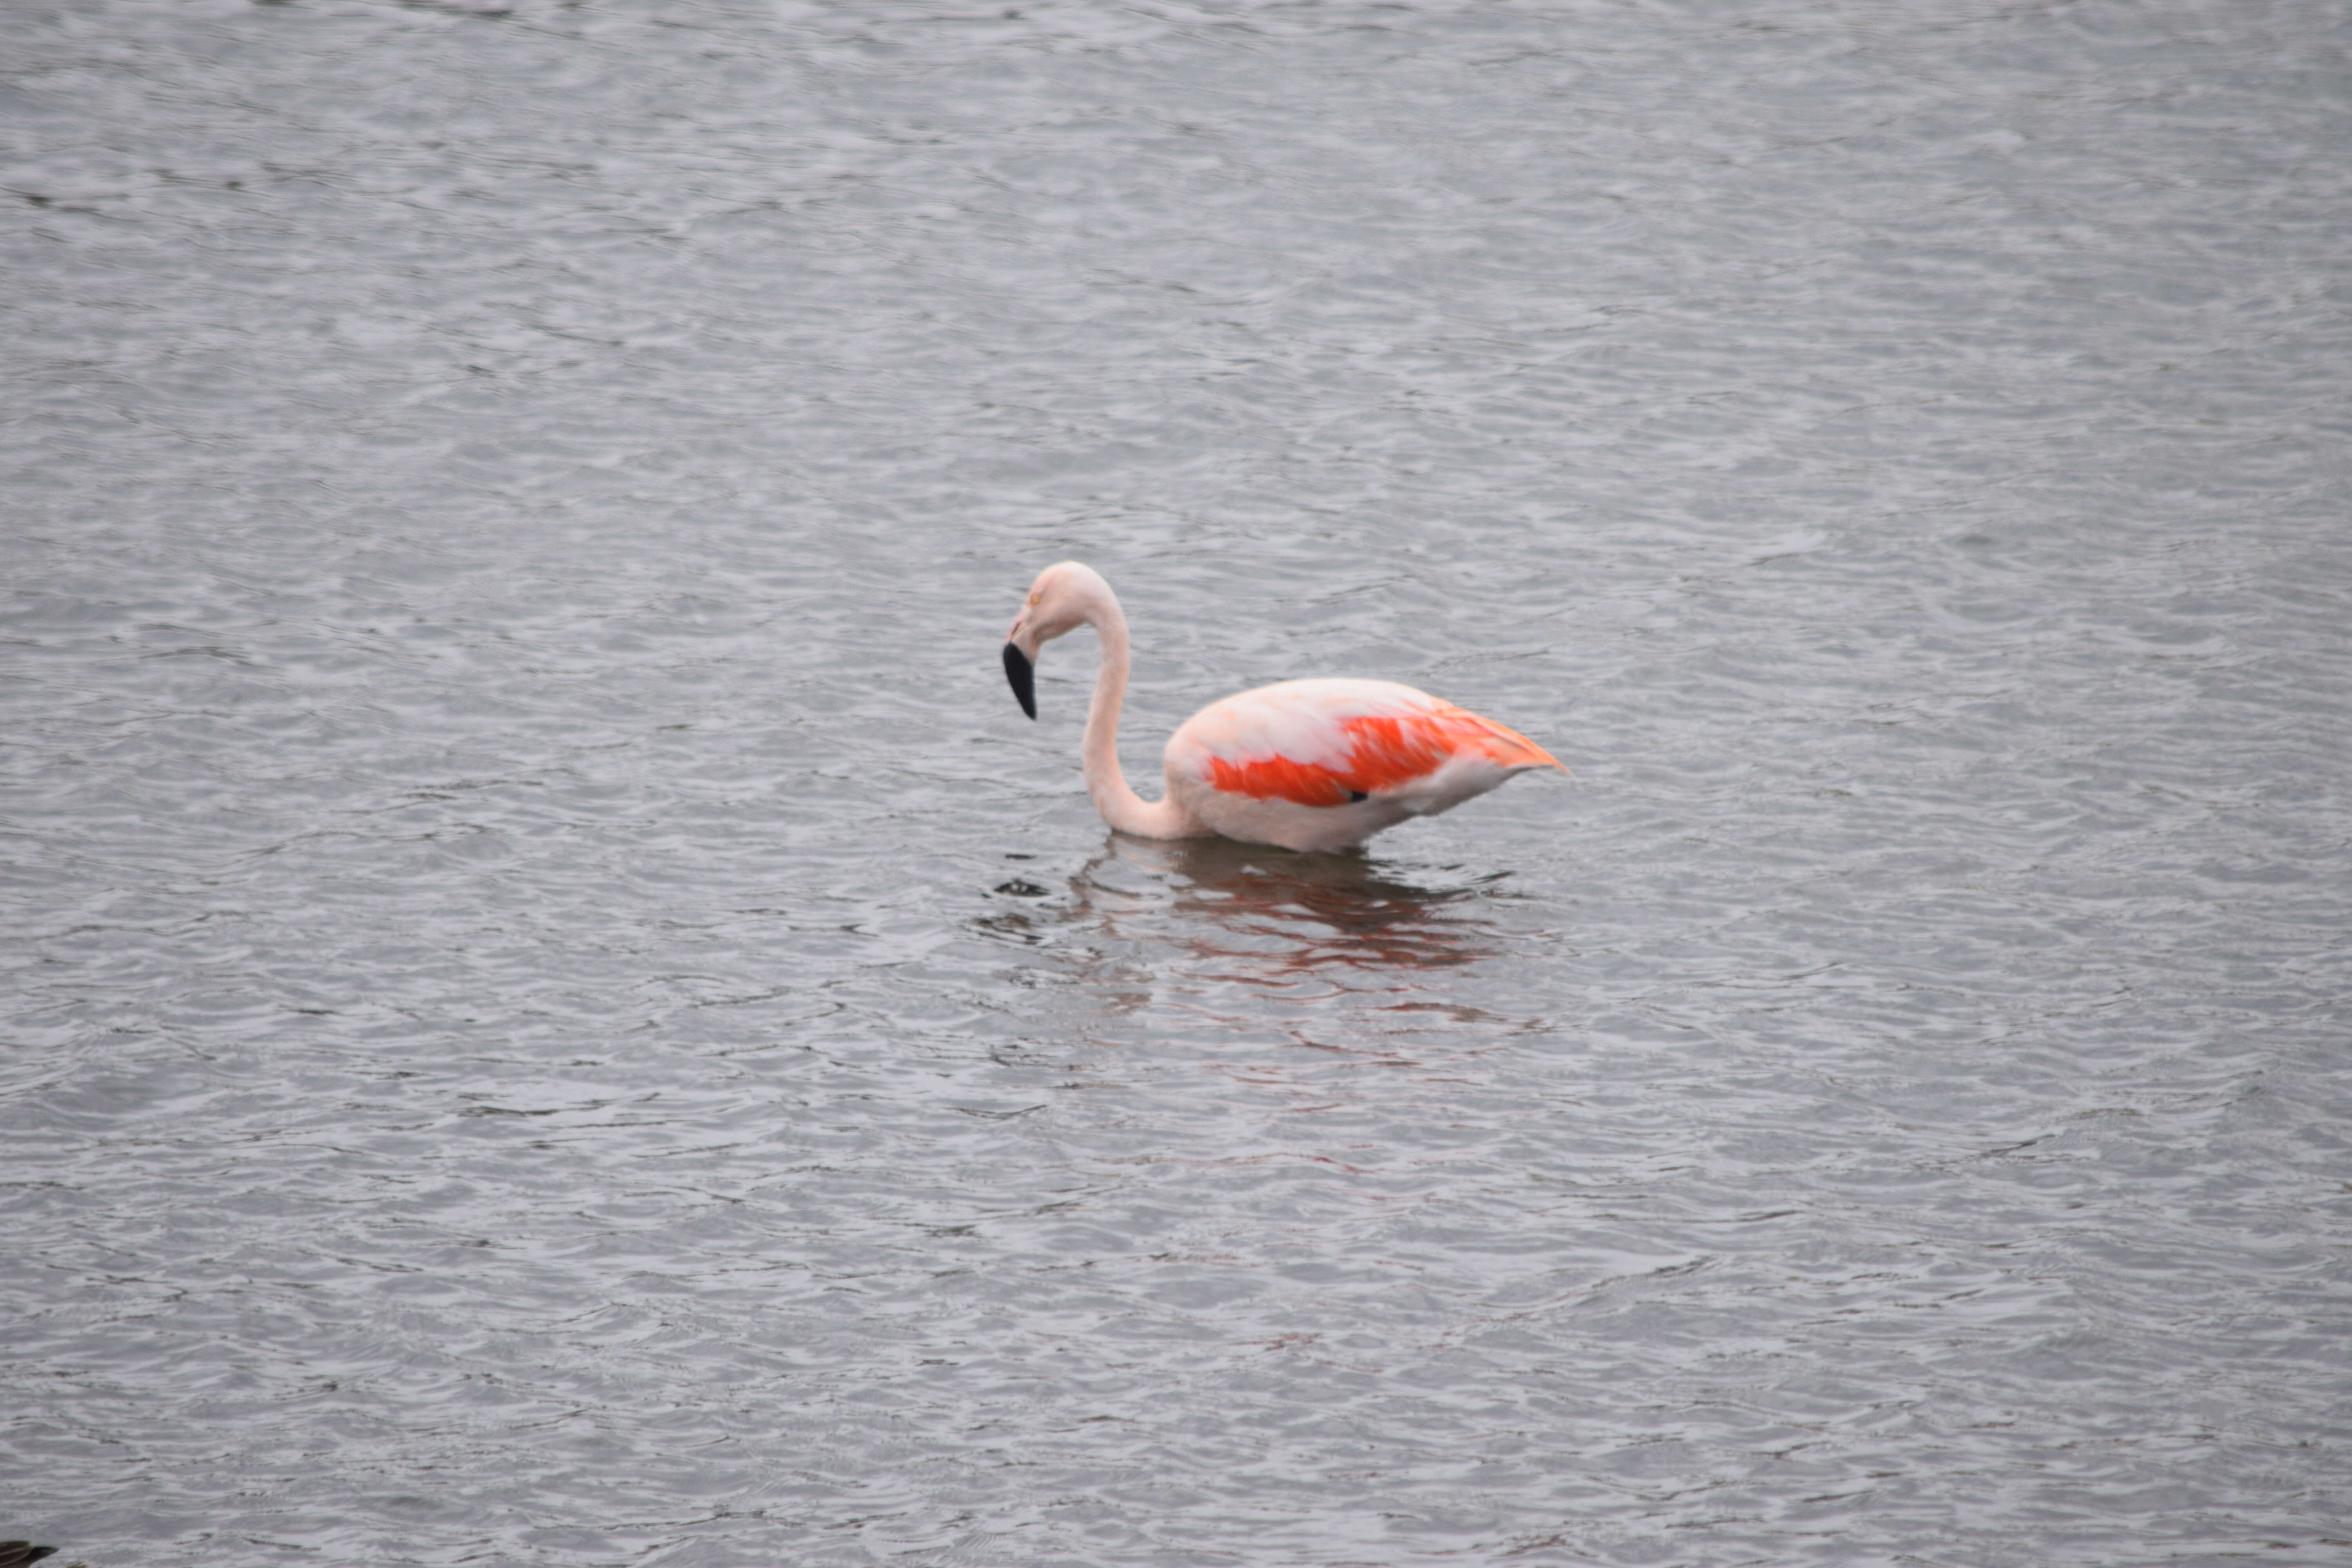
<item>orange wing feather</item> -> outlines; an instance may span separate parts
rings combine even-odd
[[[1507,768],[1558,764],[1549,753],[1515,731],[1462,709],[1444,704],[1427,711],[1392,716],[1360,716],[1341,722],[1351,746],[1348,762],[1338,769],[1277,756],[1234,762],[1220,757],[1210,758],[1211,783],[1217,790],[1261,799],[1280,798],[1308,806],[1335,806],[1375,792],[1394,788],[1432,773],[1463,751],[1475,751],[1497,766]]]

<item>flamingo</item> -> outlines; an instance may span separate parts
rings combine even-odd
[[[1003,663],[1023,710],[1034,721],[1034,666],[1045,643],[1088,624],[1097,629],[1102,651],[1081,748],[1084,776],[1099,815],[1116,831],[1157,839],[1224,837],[1310,852],[1350,847],[1410,817],[1435,815],[1497,787],[1517,773],[1546,766],[1569,771],[1530,740],[1503,725],[1401,684],[1373,679],[1318,679],[1286,681],[1227,697],[1198,711],[1173,733],[1164,750],[1164,797],[1147,803],[1128,785],[1117,759],[1116,731],[1129,669],[1129,636],[1123,610],[1107,581],[1085,563],[1063,561],[1041,572],[1007,635]]]

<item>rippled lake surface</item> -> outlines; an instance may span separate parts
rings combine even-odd
[[[9,3],[0,70],[6,902],[1,1533],[58,1542],[61,1563],[1160,1565],[2346,1563],[2352,1494],[2352,20],[2340,5],[2247,3],[569,5]],[[1570,764],[1344,857],[1113,838],[1076,773],[1093,637],[1055,645],[1032,725],[1004,689],[997,648],[1031,575],[1071,556],[1111,577],[1137,628],[1129,774],[1194,706],[1248,684],[1311,674],[1402,679],[1522,728]]]

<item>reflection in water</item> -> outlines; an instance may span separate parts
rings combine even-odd
[[[1502,950],[1501,931],[1479,911],[1497,896],[1486,884],[1425,886],[1403,879],[1403,868],[1355,852],[1308,854],[1220,839],[1159,842],[1112,835],[1104,853],[1073,880],[1084,900],[1092,889],[1108,927],[1118,929],[1115,889],[1141,873],[1164,892],[1171,928],[1160,932],[1185,973],[1168,1000],[1221,1037],[1243,1038],[1273,1026],[1297,1046],[1397,1063],[1425,1057],[1433,1013],[1456,1023],[1494,1023],[1480,1007],[1464,1005],[1456,975]],[[1292,1069],[1264,1060],[1241,1075],[1264,1085],[1289,1077]],[[1448,1037],[1439,1054],[1459,1050],[1461,1040]],[[1319,1074],[1309,1073],[1316,1092],[1329,1090]]]
[[[1143,906],[1180,918],[1183,929],[1166,933],[1195,958],[1237,960],[1253,972],[1276,978],[1340,968],[1389,971],[1439,969],[1468,964],[1495,952],[1495,929],[1470,911],[1494,894],[1485,886],[1431,887],[1400,879],[1397,868],[1357,852],[1310,854],[1222,839],[1156,841],[1115,835],[1071,883],[1083,905],[1097,911],[1115,931],[1138,905],[1137,872],[1158,895],[1143,899]]]
[[[1355,853],[1309,854],[1221,839],[1156,841],[1110,834],[1102,850],[1066,880],[1066,898],[1033,874],[1007,879],[993,889],[1005,903],[972,926],[995,940],[1017,942],[1034,951],[1033,977],[1053,973],[1093,992],[1108,1013],[1131,1018],[1163,1003],[1243,1035],[1261,1032],[1275,1016],[1265,1005],[1308,1006],[1328,1026],[1330,1003],[1339,1002],[1358,1031],[1381,1014],[1382,1034],[1397,1026],[1390,1015],[1441,1013],[1458,1022],[1488,1015],[1460,1001],[1451,981],[1435,995],[1437,978],[1498,955],[1507,944],[1492,914],[1500,872],[1464,885],[1411,880],[1416,870]]]
[[[1101,850],[1057,887],[1034,872],[997,884],[1001,906],[974,928],[1031,949],[1018,983],[1058,986],[1079,1007],[1064,1020],[1073,1036],[1106,1042],[1141,1030],[1154,1041],[1192,1034],[1221,1048],[1253,1039],[1283,1038],[1302,1046],[1393,1060],[1423,1057],[1441,1037],[1440,1056],[1460,1051],[1459,1027],[1476,1025],[1491,1038],[1518,1032],[1519,1024],[1467,1001],[1465,984],[1475,967],[1513,947],[1500,918],[1499,873],[1467,882],[1441,882],[1442,870],[1371,859],[1360,852],[1308,854],[1225,840],[1156,841],[1108,834]]]

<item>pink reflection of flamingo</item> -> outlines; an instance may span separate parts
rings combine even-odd
[[[1009,632],[1003,656],[1008,678],[1025,712],[1034,719],[1034,666],[1043,644],[1088,624],[1100,634],[1101,658],[1082,744],[1083,772],[1095,805],[1114,830],[1152,838],[1226,837],[1301,850],[1328,850],[1352,846],[1410,817],[1433,815],[1497,787],[1517,773],[1548,766],[1568,771],[1544,750],[1508,728],[1402,684],[1363,679],[1297,679],[1238,694],[1207,706],[1175,731],[1164,752],[1167,789],[1161,801],[1145,802],[1127,784],[1117,759],[1116,730],[1129,668],[1129,637],[1123,611],[1106,580],[1087,565],[1065,561],[1040,573]]]

